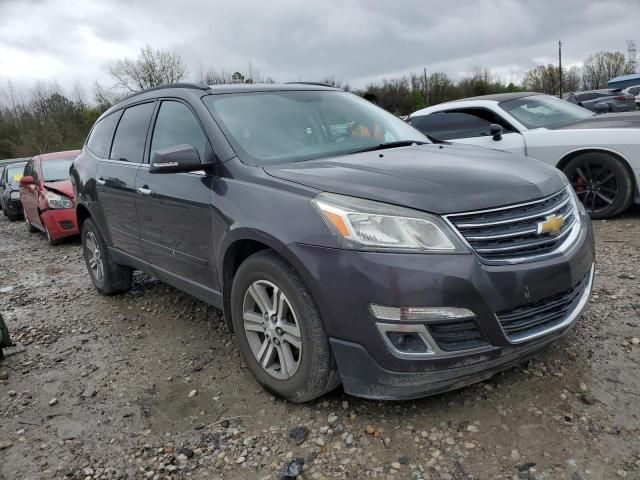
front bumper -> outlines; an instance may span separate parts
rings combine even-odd
[[[23,209],[21,201],[18,199],[12,199],[8,198],[10,199],[5,199],[5,203],[4,205],[6,209],[6,213],[13,216],[22,215],[23,213]]]
[[[41,213],[41,217],[43,224],[48,231],[52,239],[56,240],[67,237],[78,235],[79,231],[77,224],[77,218],[75,208],[69,209],[50,209]]]
[[[526,304],[534,304],[573,288],[592,274],[594,259],[594,239],[589,219],[581,214],[581,228],[575,244],[558,256],[533,262],[499,266],[483,264],[474,254],[446,255],[393,254],[349,251],[300,245],[288,245],[320,310],[346,392],[358,396],[379,399],[401,399],[418,397],[453,389],[491,377],[496,372],[509,367],[536,353],[563,335],[577,321],[587,302],[591,289],[591,281],[580,293],[580,302],[573,303],[570,311],[556,326],[521,341],[507,335],[495,313],[515,310]],[[382,336],[369,306],[371,304],[408,307],[457,307],[472,310],[487,342],[484,347],[467,350],[442,352],[427,358],[405,358],[394,353]]]

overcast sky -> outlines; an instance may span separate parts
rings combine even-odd
[[[280,81],[317,80],[329,74],[362,88],[369,81],[415,71],[443,71],[457,79],[476,66],[486,66],[505,80],[519,81],[524,72],[539,63],[557,62],[557,40],[564,42],[563,57],[566,65],[578,64],[587,54],[602,50],[626,51],[626,39],[640,39],[640,0],[563,0],[545,1],[491,0],[446,1],[414,0],[237,0],[233,1],[201,0],[0,0],[0,87],[6,87],[6,79],[11,78],[18,87],[27,88],[37,79],[56,80],[66,88],[78,80],[89,89],[95,79],[109,83],[106,65],[115,58],[135,57],[142,45],[174,50],[182,55],[188,67],[190,79],[196,79],[201,65],[231,70],[247,70],[248,65]]]

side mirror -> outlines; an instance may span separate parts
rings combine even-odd
[[[609,112],[609,105],[603,102],[599,102],[594,105],[594,110],[595,112],[600,114]]]
[[[25,176],[21,178],[19,182],[21,186],[25,186],[32,185],[34,184],[34,180],[32,176]]]
[[[191,145],[184,144],[170,147],[155,152],[152,158],[148,173],[171,173],[190,172],[203,169],[204,165],[201,162],[199,154],[196,148]]]
[[[494,141],[500,141],[502,138],[503,131],[504,131],[502,126],[497,124],[491,124],[489,127],[489,131]]]

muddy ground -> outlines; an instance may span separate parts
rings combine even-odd
[[[270,479],[289,474],[288,478],[500,479],[640,479],[640,287],[640,207],[615,220],[595,222],[597,237],[597,265],[594,295],[580,323],[569,335],[531,361],[480,384],[435,397],[409,402],[373,402],[347,396],[340,390],[304,407],[273,398],[254,381],[215,309],[145,275],[137,274],[133,291],[115,298],[99,296],[90,283],[77,241],[50,248],[41,234],[28,234],[23,222],[13,223],[0,216],[0,311],[5,316],[17,346],[7,350],[8,357],[0,363],[0,479],[72,478],[77,479],[147,478]]]

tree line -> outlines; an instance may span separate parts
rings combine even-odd
[[[142,48],[138,57],[118,60],[108,66],[112,84],[106,85],[96,81],[88,92],[77,82],[68,93],[55,82],[37,82],[26,95],[11,82],[0,88],[0,159],[31,156],[39,153],[80,148],[89,130],[101,113],[125,96],[148,87],[185,80],[190,74],[179,54],[146,46]],[[329,74],[317,81],[350,91],[374,102],[394,114],[405,115],[424,107],[465,97],[506,92],[533,91],[556,95],[560,94],[560,81],[563,93],[584,89],[606,88],[608,79],[631,72],[622,52],[603,52],[587,56],[581,67],[562,68],[562,76],[557,65],[540,65],[527,72],[519,85],[505,82],[485,68],[476,68],[468,75],[455,81],[445,73],[423,71],[370,83],[365,88],[353,89],[349,84]],[[221,69],[200,67],[199,71],[190,77],[208,85],[232,83],[275,83],[274,79],[257,71],[250,64],[246,71],[228,71]]]

